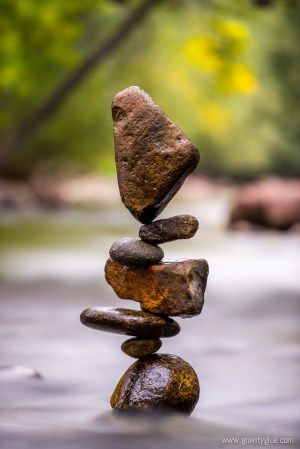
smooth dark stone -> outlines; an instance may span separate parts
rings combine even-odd
[[[157,263],[162,260],[164,256],[164,252],[160,247],[156,246],[146,243],[141,240],[132,238],[123,238],[114,242],[109,252],[111,258],[116,261],[125,265],[130,266],[138,266],[145,267]]]
[[[80,319],[83,324],[94,329],[101,330],[101,331],[134,336],[145,338],[151,338],[170,337],[174,336],[180,332],[180,327],[177,322],[169,318],[157,316],[147,312],[122,308],[100,307],[93,307],[85,310],[80,314]]]
[[[194,236],[197,230],[199,225],[198,220],[194,217],[190,215],[179,215],[170,218],[158,220],[152,223],[142,226],[139,231],[139,235],[142,240],[148,243],[153,244],[158,244],[172,241],[180,239],[188,239]]]
[[[204,303],[204,297],[209,269],[206,260],[202,259],[174,261],[175,262],[162,262],[150,266],[146,268],[128,267],[112,260],[108,259],[105,268],[105,276],[107,281],[115,291],[119,298],[125,299],[129,299],[140,302],[142,309],[153,313],[171,316],[191,317],[200,314]]]
[[[136,219],[144,223],[149,223],[162,211],[179,189],[188,175],[196,168],[200,158],[198,150],[194,147],[187,137],[162,111],[153,101],[149,95],[137,86],[132,86],[118,93],[114,98],[112,105],[112,113],[114,125],[115,154],[119,187],[122,201]]]
[[[162,344],[161,340],[157,339],[143,339],[133,338],[125,341],[121,346],[122,351],[126,354],[134,358],[138,358],[154,353],[159,350]]]
[[[171,354],[154,354],[140,359],[130,366],[120,380],[115,389],[111,398],[111,405],[114,409],[125,412],[138,411],[174,411],[190,414],[193,410],[198,401],[200,389],[197,375],[192,366],[179,357]]]

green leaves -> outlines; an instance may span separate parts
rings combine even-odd
[[[89,78],[62,106],[54,117],[28,143],[15,163],[26,165],[30,171],[35,167],[45,166],[49,170],[54,169],[109,172],[114,170],[113,157],[112,124],[110,114],[110,102],[115,92],[133,84],[141,85],[154,99],[184,130],[203,153],[201,169],[210,173],[235,175],[240,173],[250,175],[272,170],[290,172],[299,166],[299,135],[296,122],[299,95],[298,54],[299,26],[294,2],[274,2],[271,8],[257,8],[248,0],[184,0],[180,2],[161,2],[146,21],[105,63],[95,70]],[[96,42],[109,35],[136,1],[120,2],[109,0],[2,0],[0,4],[0,130],[1,134],[27,116],[52,90],[94,47]]]

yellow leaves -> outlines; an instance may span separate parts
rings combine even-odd
[[[231,122],[231,117],[230,113],[218,104],[213,102],[209,102],[201,108],[201,122],[204,129],[211,134],[213,134],[217,131],[218,132],[223,132],[230,128]]]
[[[216,23],[216,27],[220,32],[225,37],[234,41],[239,42],[245,44],[248,40],[250,36],[249,31],[245,24],[242,24],[244,23],[233,20],[218,20]]]
[[[238,63],[233,63],[227,67],[226,73],[220,78],[219,83],[219,88],[223,91],[229,93],[235,93],[239,94],[248,95],[252,94],[256,91],[257,87],[257,80],[255,76],[251,70],[245,65]]]
[[[186,44],[185,53],[188,60],[202,70],[206,71],[213,72],[217,71],[222,63],[217,53],[217,43],[213,37],[202,35],[198,35],[200,36],[195,36],[189,39]]]
[[[256,91],[257,86],[257,82],[255,77],[251,70],[245,66],[241,64],[233,64],[231,72],[231,91],[244,94],[251,94]]]
[[[228,94],[250,95],[257,89],[257,81],[255,75],[248,66],[248,55],[250,35],[248,27],[241,21],[216,18],[212,17],[208,22],[209,26],[205,33],[187,38],[183,51],[187,62],[197,69],[199,74],[203,74],[203,82],[208,83],[213,90]]]

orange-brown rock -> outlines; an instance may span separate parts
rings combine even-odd
[[[119,297],[123,299],[128,299],[141,302],[142,309],[153,313],[174,316],[189,317],[200,314],[204,301],[204,295],[208,273],[208,265],[206,261],[202,259],[177,261],[171,262],[162,262],[145,268],[129,267],[108,259],[105,268],[105,273],[106,279]]]
[[[112,105],[112,114],[114,123],[115,154],[119,187],[122,200],[134,217],[143,223],[151,222],[164,208],[180,188],[186,178],[196,167],[199,161],[199,153],[186,136],[162,111],[153,101],[150,96],[137,86],[132,86],[118,93],[114,98]]]

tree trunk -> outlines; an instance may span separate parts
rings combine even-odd
[[[95,50],[63,81],[57,86],[49,97],[41,104],[26,118],[15,127],[8,132],[0,141],[0,167],[5,168],[14,154],[23,146],[27,139],[33,135],[36,131],[59,107],[63,102],[74,90],[77,86],[81,84],[93,69],[111,55],[137,27],[147,15],[151,8],[155,6],[159,0],[143,0],[124,20],[113,34],[99,43]]]

